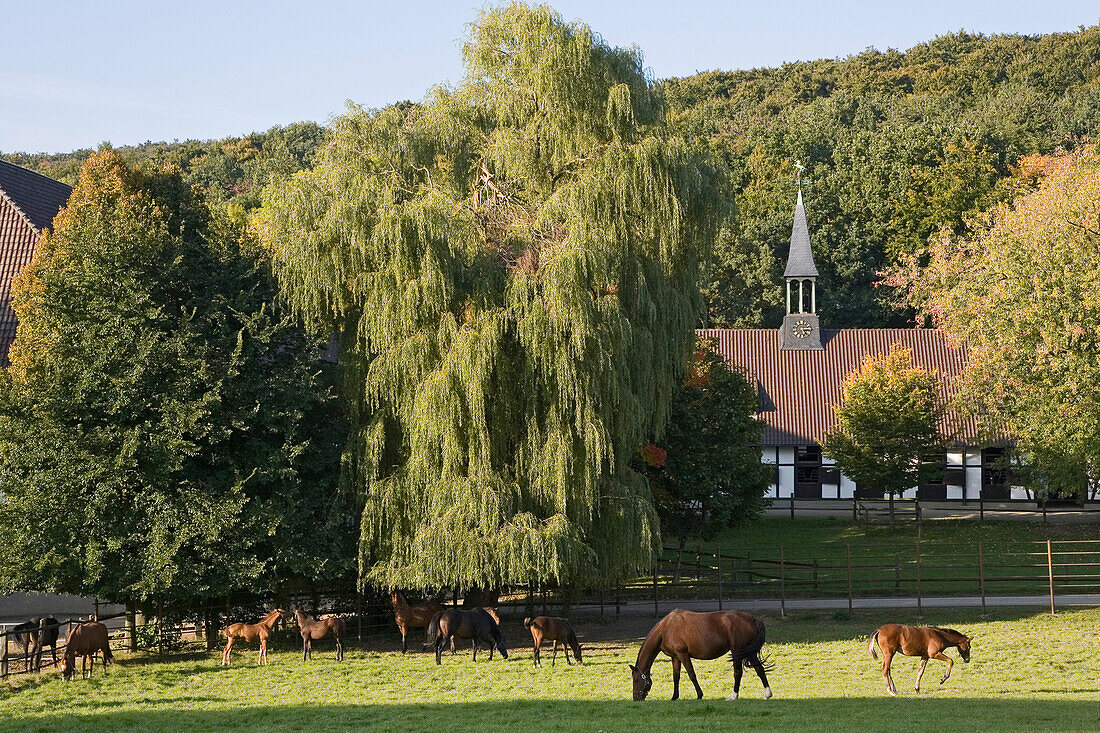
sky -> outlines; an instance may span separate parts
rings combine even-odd
[[[187,0],[0,0],[4,42],[0,52],[0,152],[62,152],[109,142],[118,146],[148,141],[223,138],[302,120],[324,122],[343,111],[347,99],[370,108],[408,99],[419,100],[434,83],[462,81],[461,45],[482,4],[465,0],[454,2],[319,0]],[[559,1],[550,3],[568,20],[583,20],[614,46],[639,45],[654,78],[682,76],[705,70],[775,66],[788,61],[844,57],[872,47],[906,49],[950,31],[1036,34],[1071,30],[1100,23],[1100,4],[1095,0],[903,0],[756,0],[752,2],[705,0]]]

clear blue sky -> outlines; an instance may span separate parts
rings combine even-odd
[[[454,2],[319,0],[190,0],[184,2],[157,0],[2,0],[3,44],[0,66],[0,151],[65,151],[109,141],[118,146],[152,140],[223,138],[298,120],[324,121],[341,112],[347,98],[372,108],[405,99],[420,99],[434,82],[461,80],[460,45],[481,4],[464,0]],[[617,0],[605,2],[558,1],[551,4],[568,19],[583,19],[613,45],[639,44],[655,77],[681,76],[700,70],[774,66],[786,61],[841,57],[872,47],[904,49],[953,30],[1034,34],[1070,30],[1100,23],[1098,0],[852,0],[720,2],[716,0]]]

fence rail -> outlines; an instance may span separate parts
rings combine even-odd
[[[564,613],[579,606],[598,609],[601,616],[621,613],[626,607],[651,604],[655,615],[662,601],[711,601],[719,609],[731,607],[743,599],[778,599],[781,613],[785,613],[788,599],[846,599],[850,611],[857,599],[871,597],[915,598],[919,615],[924,599],[934,596],[969,596],[980,599],[983,614],[990,596],[1047,596],[1051,613],[1056,613],[1056,597],[1063,594],[1100,594],[1100,540],[1050,540],[1038,542],[965,543],[919,540],[910,544],[833,544],[814,548],[778,546],[738,553],[718,548],[664,548],[649,574],[611,589],[589,590],[536,585],[509,589],[501,595],[498,607],[508,616],[534,615],[560,609]],[[249,620],[261,606],[270,608],[274,600],[252,599],[243,605],[224,604],[171,612],[168,620],[160,607],[155,616],[141,621],[133,612],[100,617],[101,621],[116,621],[110,635],[113,648],[129,650],[152,649],[163,655],[184,635],[205,636],[232,621]],[[282,595],[277,602],[287,609],[296,605],[316,613],[335,613],[347,619],[349,638],[394,632],[392,609],[385,601],[343,591]],[[0,631],[0,678],[33,670],[36,662],[26,653],[18,653],[13,631]],[[61,623],[65,640],[72,625],[86,619],[65,618]],[[460,602],[459,594],[449,588],[441,594],[446,601]],[[64,655],[64,642],[59,638],[57,654]],[[283,639],[296,638],[296,633],[282,631]]]

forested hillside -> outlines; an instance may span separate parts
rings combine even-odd
[[[1009,197],[1021,181],[1014,173],[1021,156],[1074,147],[1095,136],[1100,120],[1100,29],[1100,25],[1071,33],[1036,36],[984,36],[955,32],[903,52],[870,50],[845,59],[786,64],[779,68],[704,73],[659,83],[675,128],[712,149],[728,174],[728,197],[737,204],[737,215],[722,235],[714,262],[703,282],[711,326],[776,326],[782,315],[781,282],[795,193],[793,163],[806,165],[804,194],[815,255],[822,276],[818,309],[828,326],[882,326],[911,324],[909,314],[890,309],[892,290],[876,286],[880,273],[899,253],[919,251],[931,234],[944,227],[963,234],[968,218]],[[172,162],[236,212],[253,209],[269,176],[311,166],[313,153],[326,131],[312,123],[297,123],[238,138],[202,142],[152,143],[118,149],[130,163]],[[3,158],[71,183],[90,150],[54,155],[5,154]]]

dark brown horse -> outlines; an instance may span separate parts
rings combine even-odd
[[[402,653],[407,652],[407,633],[409,629],[427,627],[435,615],[444,610],[443,605],[433,599],[419,605],[409,605],[400,591],[394,590],[391,594],[391,601],[394,607],[395,619],[402,636]]]
[[[464,610],[452,608],[439,612],[432,618],[427,631],[427,638],[423,648],[434,647],[437,665],[441,663],[441,653],[444,646],[449,643],[454,652],[454,638],[471,639],[473,644],[473,657],[476,662],[477,643],[482,640],[489,646],[491,654],[493,648],[498,649],[506,660],[508,656],[503,635],[500,631],[496,615],[483,608]]]
[[[553,647],[552,666],[554,666],[559,642],[562,643],[567,663],[571,664],[569,653],[571,648],[578,663],[582,664],[581,648],[574,631],[567,620],[563,618],[543,616],[532,618],[524,618],[524,625],[529,628],[533,639],[533,663],[536,667],[541,665],[540,654],[541,646],[544,641],[553,641]]]
[[[227,643],[222,653],[222,665],[227,667],[230,663],[231,650],[235,640],[239,639],[250,642],[259,641],[260,647],[258,658],[258,664],[267,664],[267,644],[280,621],[286,621],[287,613],[281,609],[274,609],[259,622],[254,624],[236,623],[229,626],[223,632],[227,639]]]
[[[336,642],[337,660],[342,662],[343,656],[343,647],[342,640],[346,630],[346,625],[343,619],[336,617],[328,617],[316,620],[305,615],[295,607],[294,613],[303,641],[303,660],[311,659],[312,653],[312,641],[322,639],[330,633],[334,636]]]
[[[71,630],[66,641],[65,652],[60,665],[64,681],[70,681],[75,673],[75,659],[77,654],[81,655],[82,680],[85,676],[90,677],[94,671],[95,661],[94,657],[99,651],[103,652],[103,666],[105,674],[109,662],[113,662],[113,655],[109,647],[109,638],[106,626],[96,621],[91,621],[80,624]],[[90,668],[86,668],[89,658],[91,662]]]
[[[970,662],[971,638],[955,630],[926,626],[917,627],[898,624],[887,624],[876,630],[869,639],[868,650],[873,660],[878,659],[874,649],[876,640],[883,652],[882,671],[888,693],[894,696],[898,693],[890,672],[893,655],[899,652],[905,655],[921,657],[921,662],[915,684],[915,692],[920,693],[920,683],[929,659],[933,658],[947,663],[947,669],[940,681],[941,686],[949,678],[953,662],[951,658],[942,653],[946,648],[957,647],[964,662]]]
[[[699,698],[703,697],[691,660],[696,659],[715,659],[729,652],[734,668],[734,691],[727,699],[734,700],[738,697],[744,662],[748,663],[757,673],[764,687],[764,699],[773,697],[765,673],[771,669],[760,655],[765,639],[764,623],[750,614],[739,611],[723,611],[699,613],[678,609],[669,613],[650,631],[639,652],[636,665],[630,665],[633,677],[633,700],[644,700],[652,686],[651,666],[660,651],[672,658],[674,689],[672,699],[678,699],[681,665],[686,669]]]
[[[41,668],[43,646],[50,646],[53,666],[57,665],[56,645],[59,635],[60,622],[55,617],[48,617],[44,619],[36,617],[15,626],[11,630],[21,648],[23,657],[29,654],[36,672]]]

